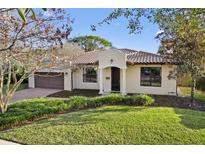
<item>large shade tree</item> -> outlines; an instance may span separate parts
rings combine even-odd
[[[161,44],[165,51],[172,51],[172,57],[180,64],[178,68],[178,72],[189,73],[191,74],[192,81],[191,90],[191,102],[194,102],[194,97],[197,77],[201,75],[204,71],[205,63],[205,9],[172,9],[168,10],[162,10],[157,13],[155,18],[157,23],[159,23],[160,28],[164,31],[156,37],[162,42]]]
[[[90,36],[82,36],[76,37],[70,40],[70,42],[72,42],[76,43],[86,52],[93,51],[98,49],[102,49],[106,47],[111,47],[112,45],[113,44],[109,41],[103,38],[96,36],[88,35]]]
[[[174,60],[179,64],[178,71],[179,72],[191,73],[192,82],[191,91],[191,101],[193,106],[195,89],[195,85],[197,76],[200,76],[203,71],[204,73],[205,59],[205,9],[117,9],[113,12],[106,18],[101,22],[97,24],[97,26],[101,26],[105,23],[110,24],[111,21],[123,17],[128,20],[128,24],[127,29],[128,27],[130,33],[140,33],[143,28],[141,21],[142,18],[147,18],[150,22],[158,24],[160,29],[160,33],[155,37],[161,41],[160,53],[167,54],[171,55]],[[95,25],[91,25],[92,30],[96,30],[96,25]],[[176,77],[177,73],[172,73],[172,77]]]
[[[53,69],[57,67],[60,63],[64,64],[65,60],[56,54],[55,49],[60,45],[62,46],[64,39],[68,38],[71,31],[71,21],[69,16],[65,10],[61,9],[48,9],[45,13],[45,11],[41,9],[35,10],[36,9],[30,10],[24,9],[25,13],[24,15],[26,20],[22,20],[22,15],[20,16],[21,13],[15,9],[0,9],[0,113],[4,113],[7,111],[8,105],[12,96],[22,82],[36,71],[46,68],[49,69]],[[21,77],[17,79],[16,75],[19,69],[23,69],[25,70]],[[11,80],[13,80],[13,84],[11,87]]]

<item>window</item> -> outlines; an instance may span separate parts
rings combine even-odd
[[[147,86],[160,87],[161,85],[161,67],[141,67],[141,81],[140,85],[143,86]]]
[[[96,83],[97,81],[97,68],[93,68],[89,67],[91,68],[83,68],[83,82],[89,82]]]

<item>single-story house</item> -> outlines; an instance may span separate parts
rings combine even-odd
[[[45,88],[49,88],[62,89],[71,91],[74,89],[92,89],[99,90],[99,94],[104,94],[112,92],[119,92],[124,95],[128,93],[144,93],[148,94],[171,95],[177,95],[176,80],[168,77],[171,71],[172,71],[178,66],[172,60],[157,54],[147,52],[131,50],[132,49],[121,49],[111,48],[102,51],[88,52],[80,55],[72,61],[72,67],[68,69],[55,70],[49,73],[49,76],[40,76],[48,73],[46,70],[42,70],[29,78],[29,87],[32,88],[38,87]]]

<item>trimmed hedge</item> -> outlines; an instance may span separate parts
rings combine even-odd
[[[135,106],[150,105],[153,103],[154,103],[154,99],[150,96],[146,95],[139,95],[125,96],[117,94],[109,94],[111,95],[102,96],[91,98],[89,99],[88,106],[91,107],[96,107],[104,105],[131,105]]]
[[[67,100],[59,99],[40,98],[24,100],[11,105],[9,107],[8,111],[4,114],[0,114],[0,129],[9,128],[13,127],[14,126],[19,125],[28,121],[34,120],[41,117],[63,111],[68,111],[79,110],[87,108],[93,108],[105,105],[132,105],[136,106],[147,105],[153,104],[154,100],[151,96],[145,95],[141,95],[125,96],[117,94],[113,94],[109,95],[90,98],[82,96],[74,96]]]

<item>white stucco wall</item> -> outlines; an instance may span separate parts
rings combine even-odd
[[[99,68],[115,67],[122,68],[126,68],[126,58],[127,58],[125,53],[118,51],[120,50],[114,49],[108,49],[110,50],[101,51],[99,55]]]
[[[72,83],[71,78],[72,80],[71,74],[71,70],[69,69],[67,70],[65,70],[64,73],[64,90],[66,90],[71,91],[72,89]]]
[[[97,81],[96,83],[84,82],[83,81],[83,68],[81,68],[77,69],[77,70],[73,72],[73,89],[99,89],[99,69],[97,72]]]
[[[107,68],[103,69],[103,91],[106,93],[111,91],[111,68]]]
[[[102,51],[99,55],[99,68],[103,68],[103,91],[106,93],[111,92],[111,78],[112,80],[111,73],[111,67],[116,67],[121,69],[126,68],[127,68],[126,62],[127,57],[125,53],[118,50],[119,49],[112,48],[104,51]],[[122,70],[120,70],[120,91],[122,91]]]
[[[152,94],[165,95],[174,94],[176,91],[176,80],[172,79],[168,79],[168,76],[171,70],[173,70],[175,66],[173,65],[135,65],[131,66],[128,66],[126,72],[126,92],[129,93],[139,93]],[[140,71],[141,67],[161,67],[162,78],[161,83],[161,87],[157,87],[141,86],[140,83],[140,75],[141,77]],[[73,73],[73,88],[76,89],[99,89],[99,69],[98,72],[98,76],[97,74],[98,82],[96,83],[89,83],[83,82],[83,68],[81,68],[74,72]],[[107,93],[111,92],[111,67],[109,67],[103,69],[103,92]],[[122,91],[122,68],[120,71],[120,91]]]
[[[168,76],[171,70],[173,70],[175,66],[173,65],[136,65],[132,66],[129,66],[127,70],[127,75],[126,73],[127,78],[126,82],[127,88],[127,93],[142,93],[151,94],[168,95],[176,92],[176,80],[172,79],[168,79]],[[162,75],[161,76],[162,78],[161,83],[161,87],[156,87],[140,86],[140,68],[143,67],[161,67],[161,71]]]

